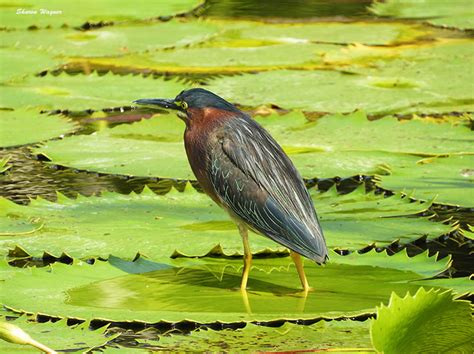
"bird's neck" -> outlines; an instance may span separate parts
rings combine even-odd
[[[229,119],[233,116],[231,112],[215,108],[206,108],[200,109],[196,108],[192,108],[187,111],[191,118],[186,123],[186,128],[184,136],[185,147],[190,165],[199,183],[203,189],[218,205],[220,202],[213,189],[208,177],[208,155],[213,133]]]
[[[236,113],[225,110],[217,108],[211,107],[207,107],[205,108],[190,108],[188,111],[187,130],[198,131],[202,134],[208,131],[212,131],[216,127],[220,125],[232,117]]]

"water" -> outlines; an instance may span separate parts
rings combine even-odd
[[[366,8],[370,5],[371,0],[278,0],[274,1],[270,0],[257,1],[253,0],[209,0],[203,12],[203,16],[229,17],[238,18],[293,18],[304,19],[316,17],[320,18],[345,17],[367,17],[370,15]]]

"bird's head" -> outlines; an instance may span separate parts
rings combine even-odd
[[[173,99],[141,99],[134,101],[134,103],[157,109],[163,109],[161,108],[176,110],[179,117],[188,123],[192,120],[194,116],[202,114],[203,110],[216,109],[229,112],[240,112],[236,107],[217,95],[207,90],[200,88],[193,88],[195,89],[184,90]]]

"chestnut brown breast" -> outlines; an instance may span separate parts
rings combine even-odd
[[[234,115],[234,113],[216,108],[206,107],[208,108],[189,108],[189,115],[193,118],[186,122],[186,129],[184,135],[185,148],[191,168],[204,192],[208,195],[219,205],[221,205],[220,199],[215,192],[208,175],[208,158],[207,154],[210,144],[217,140],[216,134],[221,126]]]

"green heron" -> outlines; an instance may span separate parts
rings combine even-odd
[[[176,110],[178,115],[186,124],[184,136],[185,148],[190,165],[201,187],[210,198],[227,212],[236,223],[243,241],[244,253],[244,265],[241,283],[241,290],[246,290],[252,257],[248,239],[248,228],[288,248],[296,266],[303,289],[307,291],[309,287],[304,271],[300,254],[320,264],[328,259],[326,244],[311,198],[300,175],[289,158],[269,133],[254,120],[227,101],[211,92],[201,88],[182,91],[175,99],[139,99],[133,103],[150,107]]]

